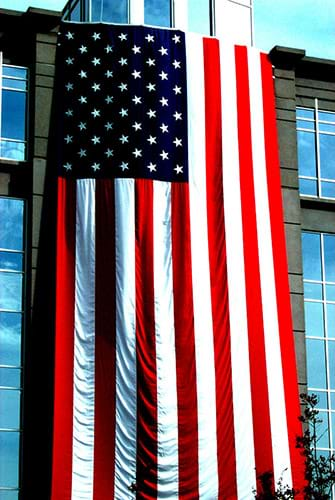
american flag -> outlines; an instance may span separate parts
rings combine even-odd
[[[298,390],[292,329],[276,135],[272,69],[267,57],[256,50],[176,30],[134,26],[63,23],[60,29],[57,58],[55,138],[59,173],[58,189],[56,332],[52,500],[167,499],[249,499],[257,487],[257,475],[273,470],[275,480],[299,488],[303,480],[302,458],[294,443],[300,431]]]

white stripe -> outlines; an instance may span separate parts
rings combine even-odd
[[[248,55],[250,97],[252,143],[257,227],[262,301],[264,325],[265,345],[270,413],[271,431],[273,451],[274,477],[276,482],[283,475],[285,484],[292,485],[286,415],[281,358],[274,270],[267,182],[264,137],[263,106],[260,55],[256,49],[249,49]]]
[[[205,135],[204,85],[203,50],[202,38],[195,34],[188,34],[186,37],[188,102],[189,169],[190,211],[192,266],[195,341],[198,412],[199,460],[199,490],[200,498],[213,500],[217,498],[218,492],[218,482],[216,428],[215,358],[214,354],[209,262],[207,225]]]
[[[233,395],[235,443],[238,499],[251,498],[252,491],[256,486],[251,393],[249,357],[245,280],[240,183],[238,138],[235,60],[234,47],[231,43],[220,43],[221,54],[222,131],[223,171],[223,183],[228,280],[231,344],[232,379]]]
[[[75,290],[75,322],[74,343],[73,432],[72,482],[72,500],[93,500],[94,441],[95,363],[95,180],[91,179],[77,180],[76,224]]]
[[[134,494],[130,493],[129,486],[136,481],[136,415],[137,411],[136,356],[136,342],[135,309],[136,298],[135,291],[135,202],[134,179],[115,179],[115,249],[116,271],[116,419],[115,452],[115,499],[121,499],[134,498]]]
[[[154,204],[153,208],[154,218],[154,287],[156,350],[157,367],[158,431],[158,451],[157,455],[158,471],[158,499],[178,499],[178,427],[175,342],[173,294],[171,225],[171,184],[164,182],[154,182]]]

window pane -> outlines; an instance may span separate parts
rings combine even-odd
[[[0,431],[0,485],[8,487],[18,487],[18,480],[19,436],[19,432],[6,432]]]
[[[188,26],[189,30],[195,32],[205,34],[210,34],[210,19],[209,0],[188,0]]]
[[[316,158],[315,135],[313,132],[297,131],[298,149],[298,159],[299,175],[307,176],[316,177]]]
[[[326,305],[327,309],[327,331],[328,337],[333,338],[335,338],[335,304],[328,304]]]
[[[317,196],[318,193],[317,182],[316,180],[304,179],[299,178],[299,190],[302,195]]]
[[[23,260],[23,255],[20,253],[16,253],[6,252],[0,251],[0,269],[4,269],[11,270],[20,271],[22,270]]]
[[[75,6],[70,15],[71,20],[74,21],[80,21],[80,14],[81,4],[79,0]]]
[[[317,425],[317,447],[324,448],[328,448],[329,446],[329,432],[328,413],[326,412],[320,411],[319,413],[319,417],[322,422],[318,424]]]
[[[297,118],[307,118],[314,119],[314,110],[310,109],[297,108],[296,110],[296,114]]]
[[[319,128],[320,132],[328,132],[335,133],[335,124],[323,123],[319,123]]]
[[[1,133],[3,138],[8,138],[21,140],[25,140],[26,120],[25,122],[26,112],[26,93],[7,90],[3,90],[2,95],[2,110]]]
[[[321,284],[317,284],[308,282],[304,282],[304,294],[306,299],[311,299],[322,300],[323,297],[322,286]]]
[[[329,112],[319,111],[318,116],[319,120],[331,122],[335,122],[335,113]]]
[[[0,364],[16,366],[21,366],[21,339],[22,319],[22,315],[17,313],[10,313],[0,312]]]
[[[7,88],[14,89],[23,90],[23,91],[27,90],[27,81],[25,80],[20,80],[9,78],[3,78],[2,82],[3,86],[3,88]]]
[[[329,367],[329,371],[330,389],[335,389],[335,368],[334,370],[335,364],[335,342],[333,341],[329,341],[328,344]]]
[[[171,26],[171,17],[170,0],[144,0],[144,7],[145,8],[144,15],[144,20],[146,24],[157,26]]]
[[[0,386],[4,387],[19,388],[20,388],[21,384],[21,370],[19,369],[7,368],[0,368]]]
[[[22,274],[4,272],[0,272],[0,309],[4,309],[12,311],[20,311],[22,308]]]
[[[305,327],[307,336],[320,337],[324,337],[324,321],[323,304],[316,302],[305,302],[304,306],[305,310]]]
[[[13,490],[15,491],[1,491],[0,495],[0,499],[3,500],[18,500],[18,490]]]
[[[118,0],[116,3],[115,0],[103,0],[102,20],[106,22],[124,23],[128,23],[128,0]]]
[[[19,390],[12,390],[0,389],[0,428],[7,429],[19,429],[20,425],[20,398],[21,394]]]
[[[320,134],[320,157],[321,177],[328,179],[335,179],[335,136],[330,135]]]
[[[331,407],[334,411],[335,409],[335,393],[333,392],[330,393],[331,399]],[[335,438],[335,435],[334,436]]]
[[[321,196],[325,198],[335,198],[335,184],[334,182],[330,182],[322,181],[321,184]]]
[[[320,235],[316,233],[310,233],[304,232],[302,235],[303,266],[303,271],[304,279],[312,280],[321,281],[321,263],[320,240]]]
[[[27,70],[26,68],[22,68],[10,66],[3,65],[3,76],[6,76],[19,78],[26,79],[27,77]]]
[[[325,281],[331,282],[335,282],[335,237],[331,235],[324,235],[324,249],[325,271]]]
[[[0,198],[0,248],[15,250],[23,250],[23,226],[24,204],[23,200],[19,200],[8,198]]]
[[[0,157],[20,161],[24,161],[26,157],[26,145],[24,142],[4,140],[0,140]]]
[[[308,129],[314,131],[315,129],[315,123],[314,121],[298,120],[297,121],[297,128],[301,128]]]
[[[325,353],[325,348],[324,341],[320,340],[312,339],[306,339],[307,359],[307,372],[308,386],[312,388],[317,388],[326,389],[326,376]]]
[[[326,300],[329,301],[335,301],[335,285],[326,285]]]

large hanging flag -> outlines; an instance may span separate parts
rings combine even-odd
[[[250,499],[257,485],[256,476],[270,470],[286,484],[300,487],[303,479],[302,458],[294,443],[300,431],[298,390],[292,330],[275,121],[272,68],[267,56],[252,48],[230,45],[215,39],[169,29],[129,26],[63,23],[59,35],[56,82],[58,190],[56,336],[52,500],[171,499]]]

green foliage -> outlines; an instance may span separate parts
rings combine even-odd
[[[322,437],[318,435],[318,428],[323,421],[319,417],[319,412],[317,408],[318,400],[316,395],[301,394],[300,397],[304,408],[303,413],[299,418],[303,425],[304,431],[302,436],[298,436],[296,446],[300,449],[305,461],[305,474],[306,484],[302,491],[297,491],[284,484],[282,476],[275,486],[272,472],[266,472],[258,477],[259,492],[255,494],[255,500],[288,500],[293,499],[299,494],[306,500],[330,500],[332,489],[335,483],[335,455],[320,455],[317,451],[318,440]]]

